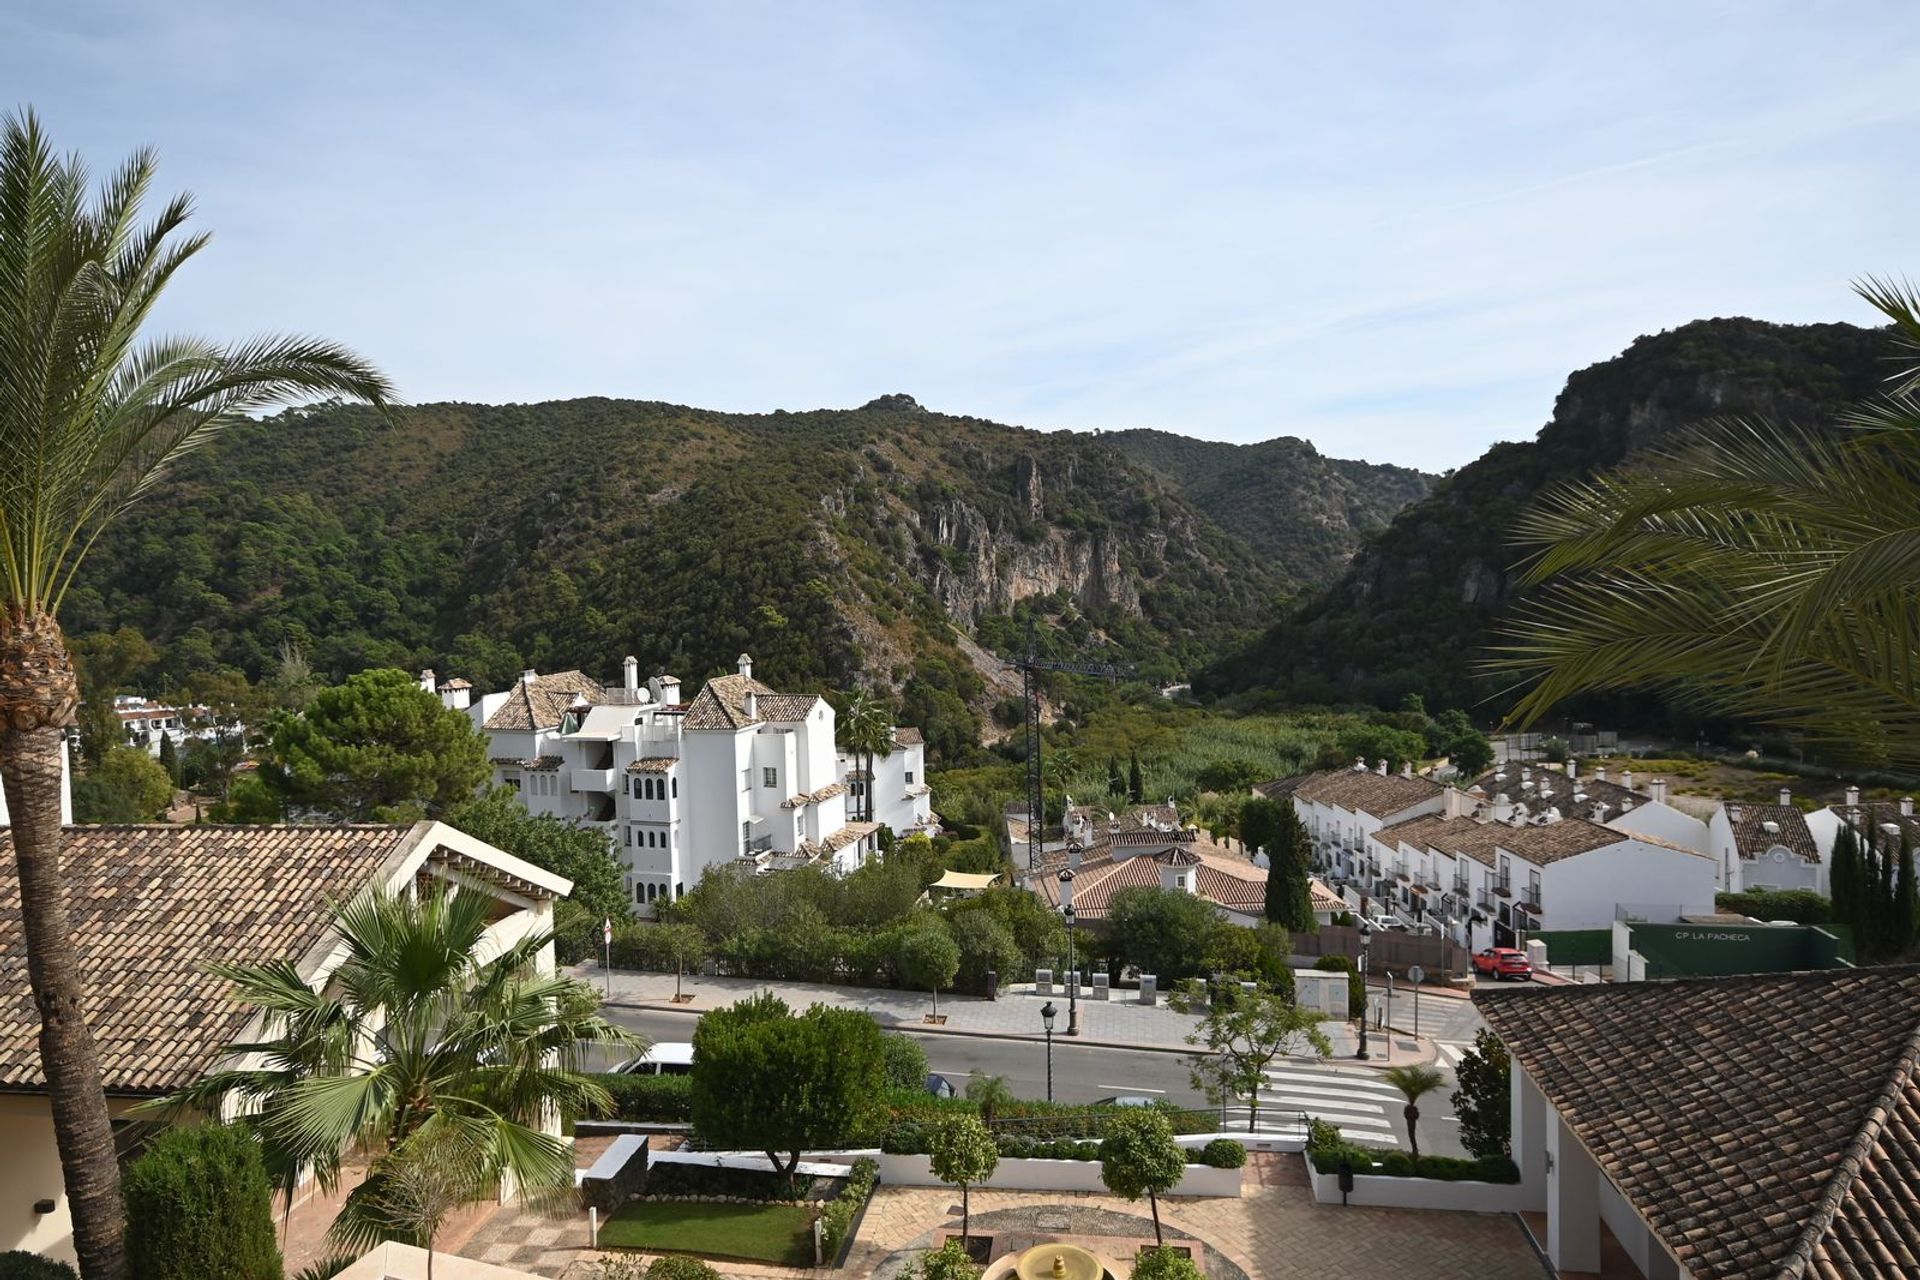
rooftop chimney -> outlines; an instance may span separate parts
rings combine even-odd
[[[1362,754],[1361,756],[1356,756],[1353,766],[1354,771],[1359,772],[1366,772],[1368,767],[1365,759]]]
[[[437,692],[437,687],[434,669],[426,668],[421,671],[418,680],[419,686],[425,691],[431,693]]]
[[[1622,773],[1621,785],[1627,790],[1631,792],[1634,788],[1634,776],[1632,770],[1627,770]]]
[[[1411,778],[1413,774],[1412,766],[1411,762],[1403,762],[1401,769],[1401,776],[1404,778]]]
[[[1663,778],[1653,778],[1649,784],[1649,797],[1652,802],[1665,804],[1667,796],[1667,781]]]
[[[1778,803],[1784,807],[1792,804],[1792,795],[1790,787],[1780,787],[1778,794]],[[1854,788],[1849,790],[1849,803],[1857,803],[1858,790]]]
[[[750,655],[743,652],[737,657],[737,671],[740,676],[747,678],[752,678],[752,659]]]
[[[1726,811],[1730,823],[1736,826],[1741,822],[1743,815],[1743,806],[1737,803],[1726,805]]]
[[[1594,776],[1598,781],[1603,782],[1607,781],[1607,769],[1603,766],[1597,768],[1594,772]]]
[[[1860,802],[1860,788],[1856,786],[1849,786],[1846,790],[1846,804],[1850,807],[1857,807]],[[1789,803],[1789,793],[1783,787],[1782,792],[1782,804]]]
[[[536,670],[530,668],[523,671],[521,675],[521,682],[526,685],[532,685],[538,678]]]
[[[750,719],[757,719],[757,695],[753,690],[749,689],[745,696],[744,703],[745,714]]]
[[[630,693],[636,693],[639,689],[639,664],[636,656],[628,655],[623,662],[623,688]]]
[[[1385,758],[1381,758],[1376,761],[1375,770],[1377,775],[1384,776],[1388,773],[1388,763]]]
[[[1443,815],[1447,818],[1457,818],[1463,815],[1466,797],[1461,791],[1454,787],[1448,787],[1443,794]]]
[[[1902,817],[1912,817],[1914,812],[1914,799],[1910,796],[1902,798],[1899,803],[1899,811]]]
[[[1566,774],[1569,779],[1576,779],[1578,776],[1578,765],[1576,759],[1569,757],[1566,763]]]

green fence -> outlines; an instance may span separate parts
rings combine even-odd
[[[1837,967],[1852,956],[1851,938],[1830,926],[1777,926],[1722,924],[1635,924],[1631,926],[1631,948],[1646,959],[1646,976],[1652,978],[1786,972]]]
[[[1612,931],[1608,929],[1585,930],[1534,931],[1527,934],[1528,940],[1542,940],[1547,948],[1548,963],[1553,966],[1596,965],[1610,964],[1612,960]]]

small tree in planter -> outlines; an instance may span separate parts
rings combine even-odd
[[[911,1266],[903,1273],[903,1280],[978,1280],[981,1270],[957,1242],[950,1240],[936,1250],[930,1251],[923,1255],[917,1271]]]
[[[1185,1155],[1175,1141],[1170,1122],[1156,1110],[1140,1108],[1114,1118],[1100,1146],[1102,1183],[1113,1193],[1131,1201],[1144,1195],[1149,1199],[1157,1244],[1164,1244],[1156,1197],[1177,1185],[1185,1172]]]
[[[664,960],[674,965],[676,973],[676,989],[671,1003],[683,1003],[687,998],[682,993],[682,984],[685,971],[689,968],[699,968],[705,964],[709,953],[707,938],[697,926],[686,923],[668,923],[656,926],[656,945]]]
[[[1407,1100],[1403,1112],[1407,1123],[1410,1151],[1415,1163],[1419,1158],[1417,1128],[1419,1116],[1418,1102],[1420,1098],[1442,1086],[1445,1079],[1439,1070],[1426,1066],[1401,1066],[1388,1069],[1384,1074],[1385,1080],[1400,1091]]]
[[[1219,998],[1206,1005],[1202,1021],[1185,1039],[1201,1050],[1189,1059],[1191,1081],[1215,1106],[1224,1106],[1244,1097],[1250,1108],[1249,1131],[1258,1130],[1259,1090],[1267,1085],[1266,1071],[1276,1058],[1309,1048],[1323,1060],[1331,1054],[1331,1043],[1319,1026],[1320,1018],[1277,993],[1261,989],[1243,993],[1236,984],[1223,984]],[[1200,1010],[1207,994],[1196,980],[1174,991],[1169,1005],[1181,1013]]]
[[[1142,1249],[1137,1254],[1132,1273],[1133,1280],[1202,1280],[1202,1273],[1194,1261],[1186,1254],[1171,1248],[1156,1246]]]
[[[961,1114],[943,1117],[928,1134],[928,1148],[932,1172],[944,1182],[958,1186],[962,1194],[962,1245],[965,1249],[970,1236],[970,1186],[986,1180],[996,1169],[999,1157],[997,1146],[987,1127],[976,1116]]]

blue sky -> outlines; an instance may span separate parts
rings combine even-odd
[[[103,170],[137,144],[159,148],[163,189],[191,189],[214,242],[168,299],[163,325],[222,337],[290,327],[348,341],[388,368],[410,400],[509,401],[604,393],[747,411],[845,406],[900,390],[935,408],[1043,428],[1156,427],[1230,441],[1302,434],[1328,453],[1441,469],[1538,429],[1568,371],[1619,352],[1634,336],[1710,315],[1866,321],[1846,282],[1864,273],[1920,274],[1911,227],[1919,200],[1920,4],[1816,2],[1388,5],[956,3],[400,4],[10,3],[0,6],[0,90]]]

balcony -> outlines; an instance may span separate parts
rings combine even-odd
[[[615,789],[615,770],[611,767],[602,769],[575,768],[571,770],[570,786],[573,792],[591,792],[611,794]]]
[[[743,855],[748,856],[771,850],[773,846],[773,838],[770,834],[754,838],[746,842],[743,847]]]

